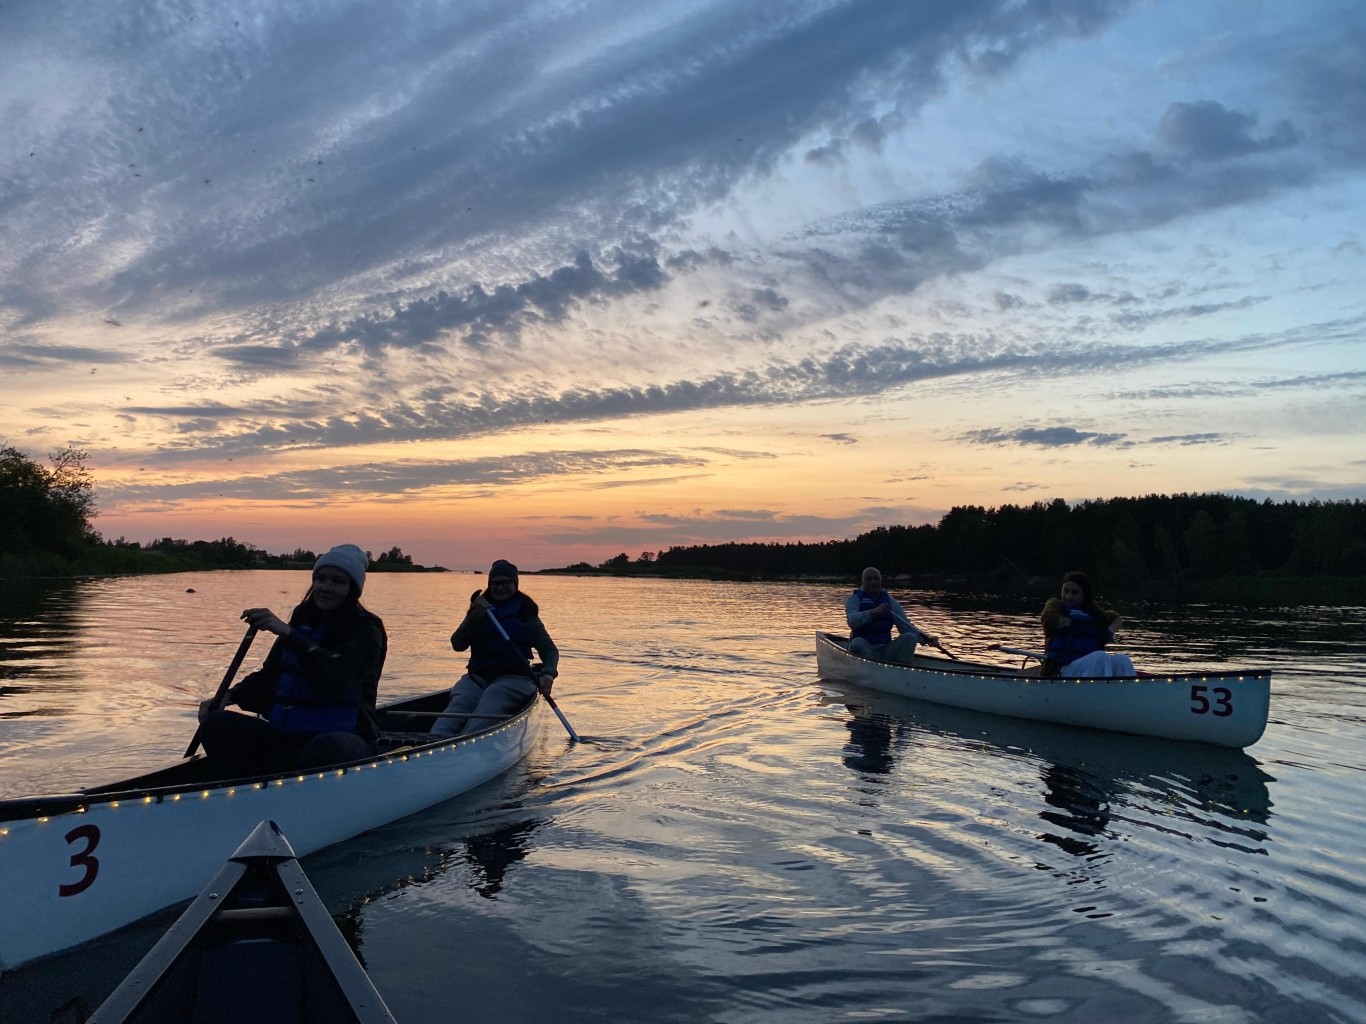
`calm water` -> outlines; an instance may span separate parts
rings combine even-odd
[[[667,1022],[1305,1022],[1366,1021],[1366,752],[1366,608],[1127,610],[1126,648],[1140,665],[1273,667],[1272,724],[1246,753],[1014,721],[892,698],[816,678],[813,632],[841,626],[844,586],[531,578],[525,579],[564,655],[556,696],[585,742],[574,747],[549,717],[532,758],[483,789],[306,859],[305,866],[402,1024],[455,1020]],[[177,759],[192,731],[194,704],[213,691],[243,632],[236,613],[250,604],[287,608],[306,586],[306,573],[214,573],[92,581],[5,597],[0,610],[0,795],[62,790]],[[389,625],[392,652],[381,693],[390,699],[450,684],[460,666],[446,639],[478,580],[475,576],[371,576],[366,601]],[[0,1022],[81,1021],[153,942],[174,914],[0,978]],[[911,611],[959,655],[980,657],[989,643],[1037,644],[1033,605],[913,593]]]

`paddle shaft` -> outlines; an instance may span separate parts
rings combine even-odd
[[[572,742],[579,742],[580,738],[568,721],[549,692],[542,690],[542,695],[558,718],[570,737]],[[511,646],[517,649],[491,607],[487,611],[488,616],[503,639]],[[520,656],[520,649],[517,650]]]
[[[208,714],[221,710],[225,704],[228,690],[251,646],[258,631],[256,626],[249,626],[216,692]],[[186,758],[193,756],[199,746],[202,721],[184,754]]]
[[[903,616],[897,615],[894,611],[893,615],[894,621],[905,628],[914,632],[924,640],[947,655],[951,660],[961,660],[937,640],[931,641],[927,635]]]

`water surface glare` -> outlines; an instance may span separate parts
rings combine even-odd
[[[563,655],[558,702],[585,741],[573,747],[552,718],[528,760],[481,789],[307,858],[303,864],[401,1024],[455,1020],[799,1024],[834,1021],[1003,1022],[1366,1022],[1366,753],[1366,609],[1126,608],[1125,648],[1142,667],[1274,669],[1271,723],[1260,743],[1243,752],[1018,721],[899,699],[816,677],[814,632],[842,628],[843,583],[748,584],[525,576]],[[195,704],[213,691],[242,636],[241,608],[267,604],[284,613],[308,585],[306,572],[225,572],[97,580],[0,590],[0,796],[64,791],[177,760],[192,732]],[[480,579],[466,574],[370,576],[365,603],[385,619],[392,641],[382,700],[450,685],[462,664],[446,639]],[[174,919],[171,912],[84,947],[0,976],[0,1023],[82,1021]],[[1001,661],[988,644],[1038,645],[1034,602],[898,591],[916,619],[960,656]]]

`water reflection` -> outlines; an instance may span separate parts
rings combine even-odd
[[[1041,776],[1045,786],[1044,801],[1049,806],[1038,814],[1041,819],[1068,831],[1073,835],[1059,835],[1053,832],[1043,832],[1038,838],[1078,857],[1104,857],[1097,845],[1087,840],[1103,835],[1110,821],[1110,794],[1098,779],[1088,772],[1068,766],[1049,763],[1042,769]]]
[[[931,704],[824,680],[822,704],[843,706],[851,715],[844,723],[851,737],[844,749],[844,764],[861,773],[891,773],[894,767],[893,751],[916,741],[916,733],[941,738],[959,747],[970,744],[975,754],[1039,762],[1042,804],[1036,817],[1049,825],[1036,838],[1076,857],[1094,858],[1102,854],[1101,842],[1123,830],[1148,829],[1247,853],[1265,855],[1273,807],[1268,784],[1275,781],[1254,758],[1239,750],[1054,725]],[[981,771],[993,775],[997,770],[986,760]]]
[[[476,872],[471,881],[471,888],[485,899],[495,900],[502,887],[505,875],[509,867],[525,858],[531,850],[531,836],[543,823],[535,818],[509,824],[490,832],[474,835],[465,840],[465,860]]]
[[[873,712],[861,705],[847,704],[846,708],[852,716],[844,723],[850,734],[849,742],[845,745],[843,763],[854,772],[884,775],[890,772],[896,760],[891,750],[895,740],[900,747],[900,741],[905,731],[905,724],[885,714]]]
[[[0,581],[0,681],[23,679],[28,685],[0,685],[0,717],[18,717],[31,714],[48,715],[67,713],[68,708],[32,707],[20,698],[49,689],[43,682],[70,677],[65,664],[75,653],[82,631],[81,614],[83,603],[77,581]]]
[[[335,925],[363,968],[367,966],[363,946],[364,917],[363,912],[364,903],[353,903],[343,911],[331,915]]]

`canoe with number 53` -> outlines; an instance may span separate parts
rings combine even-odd
[[[542,722],[544,702],[535,697],[523,711],[479,731],[450,739],[408,730],[424,730],[448,703],[449,691],[442,690],[376,709],[382,735],[380,752],[373,757],[324,769],[231,780],[212,779],[202,754],[153,773],[71,793],[0,800],[0,971],[75,946],[195,895],[206,879],[231,855],[245,834],[263,819],[277,822],[301,857],[465,792],[506,771],[529,751]]]
[[[1047,677],[1002,667],[919,655],[909,664],[878,662],[850,653],[847,639],[830,633],[817,633],[817,667],[822,678],[842,680],[886,692],[945,705],[1015,717],[1118,732],[1242,748],[1254,744],[1264,732],[1270,710],[1270,670],[1231,670],[1188,673],[1152,673],[1110,678]]]

